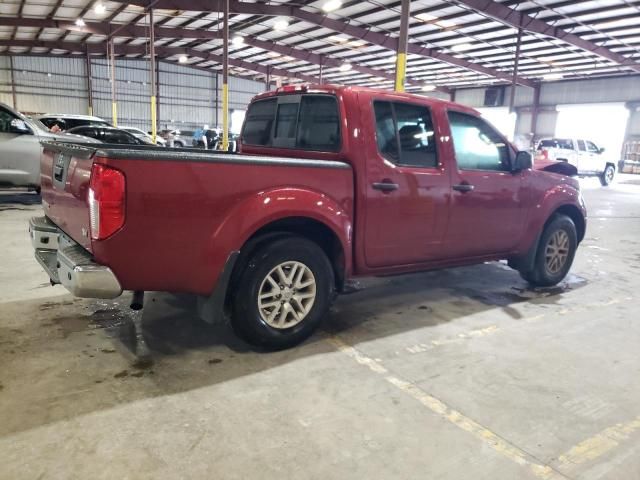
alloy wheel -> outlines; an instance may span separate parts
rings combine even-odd
[[[305,264],[295,261],[287,261],[276,266],[267,274],[261,284],[258,295],[258,307],[260,315],[263,321],[270,326],[277,329],[284,329],[293,327],[303,321],[312,308],[316,297],[316,280],[312,272]]]

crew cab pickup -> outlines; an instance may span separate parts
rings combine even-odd
[[[598,146],[591,141],[585,139],[567,138],[544,138],[538,143],[536,159],[562,161],[574,166],[576,168],[578,176],[597,176],[603,186],[607,186],[613,181],[616,170],[616,162],[609,159],[603,154],[605,149]]]
[[[36,256],[54,283],[60,283],[79,297],[115,298],[128,289],[138,296],[145,291],[188,292],[199,296],[201,313],[206,319],[229,318],[235,331],[249,342],[271,348],[284,348],[298,343],[311,334],[325,316],[335,292],[342,292],[351,277],[400,274],[505,259],[532,285],[554,285],[566,276],[586,227],[586,210],[575,178],[531,169],[531,155],[518,151],[472,108],[425,97],[363,88],[324,86],[285,87],[255,97],[249,105],[241,136],[240,154],[133,146],[45,144],[42,166],[42,191],[45,216],[31,220],[30,228]]]

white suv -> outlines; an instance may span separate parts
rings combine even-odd
[[[616,170],[615,162],[603,155],[604,148],[600,148],[594,143],[588,140],[583,139],[565,138],[544,138],[538,143],[537,150],[537,156],[547,160],[564,161],[576,167],[578,176],[599,176],[602,186],[607,186],[613,181]]]

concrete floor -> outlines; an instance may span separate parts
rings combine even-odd
[[[26,228],[28,218],[41,212],[35,195],[0,193],[0,479],[169,479],[192,478],[235,479],[413,479],[640,479],[640,316],[637,304],[640,287],[640,177],[620,176],[612,188],[601,188],[596,180],[582,181],[590,216],[588,230],[569,279],[557,288],[533,291],[502,263],[365,282],[367,289],[339,299],[324,329],[299,348],[272,354],[254,352],[234,337],[226,326],[209,326],[196,319],[193,297],[154,293],[147,298],[143,321],[145,338],[152,352],[152,365],[137,361],[131,316],[124,297],[118,304],[74,299],[60,287],[51,287],[32,255]]]

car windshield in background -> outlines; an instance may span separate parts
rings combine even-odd
[[[542,140],[539,144],[538,148],[555,148],[572,150],[574,149],[572,140],[568,139],[548,139],[546,140]]]

